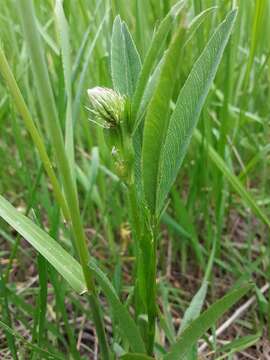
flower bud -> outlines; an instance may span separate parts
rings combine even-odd
[[[96,123],[104,128],[111,128],[115,127],[120,124],[125,110],[125,98],[119,94],[115,91],[111,89],[99,87],[95,87],[87,90],[88,95],[90,100],[90,106],[89,110],[94,117]]]

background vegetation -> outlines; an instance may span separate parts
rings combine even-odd
[[[87,89],[97,86],[113,88],[110,63],[112,26],[117,14],[126,22],[142,59],[146,56],[154,31],[176,1],[166,0],[94,0],[62,1],[34,1],[36,33],[31,22],[31,0],[2,0],[0,19],[1,48],[0,53],[0,192],[19,212],[32,220],[27,229],[20,226],[25,221],[1,197],[0,214],[12,227],[0,219],[0,310],[0,359],[17,359],[67,358],[98,359],[98,338],[102,340],[102,328],[93,327],[93,311],[98,305],[96,296],[84,297],[74,293],[86,290],[80,271],[70,255],[62,262],[53,262],[55,250],[52,238],[84,264],[89,261],[84,238],[96,265],[106,273],[116,293],[127,307],[132,302],[134,269],[136,250],[132,238],[128,202],[123,184],[117,174],[110,151],[106,145],[102,129],[89,122]],[[173,22],[166,41],[167,47],[176,28],[192,29],[179,55],[179,66],[175,68],[172,107],[194,63],[216,29],[232,8],[238,7],[238,15],[215,80],[211,88],[180,172],[170,194],[167,206],[162,216],[157,255],[158,320],[155,351],[158,358],[162,358],[165,350],[174,342],[184,314],[195,294],[200,291],[194,306],[206,308],[233,288],[253,282],[255,287],[201,339],[196,353],[192,358],[223,359],[267,359],[269,355],[270,308],[268,299],[270,210],[269,175],[270,127],[269,118],[270,42],[270,5],[268,0],[187,0],[179,18]],[[86,265],[83,270],[89,288],[98,294],[105,321],[105,330],[116,354],[122,354],[123,346],[105,290],[93,284],[92,272]],[[47,253],[38,248],[38,240],[47,242]],[[71,274],[64,280],[53,267],[61,273],[69,268]],[[205,283],[206,278],[209,282],[207,295]],[[192,20],[199,16],[192,28]],[[41,229],[50,235],[47,239]],[[45,52],[43,64],[41,50]]]

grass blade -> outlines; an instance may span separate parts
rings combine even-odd
[[[215,360],[221,360],[227,358],[233,354],[237,352],[238,352],[242,351],[255,344],[259,341],[263,333],[259,332],[257,334],[244,336],[244,337],[234,340],[218,349],[217,349],[216,353],[220,353],[224,352],[226,353],[219,357]]]
[[[42,357],[43,358],[51,360],[62,360],[65,358],[64,357],[54,354],[45,350],[44,350],[38,346],[33,344],[28,341],[22,336],[19,333],[12,329],[0,320],[0,327],[11,335],[15,337],[21,341],[25,346],[33,350],[37,353],[41,355]]]
[[[164,360],[179,360],[179,358],[183,358],[186,353],[213,324],[228,310],[247,293],[252,289],[252,285],[249,284],[238,289],[230,292],[221,299],[212,305],[195,320],[187,327],[181,335],[179,339],[172,347],[170,351],[164,358]]]
[[[0,300],[1,308],[1,317],[7,327],[9,327],[13,325],[11,320],[11,316],[9,306],[8,292],[6,286],[6,284],[4,278],[2,274],[2,270],[0,267],[0,292],[1,296]],[[14,336],[10,332],[5,329],[4,328],[4,332],[6,336],[8,346],[11,353],[12,357],[14,360],[18,360],[17,352],[17,348],[15,342]]]
[[[71,74],[71,64],[70,51],[69,28],[68,23],[60,0],[57,0],[55,4],[55,10],[57,27],[60,39],[61,57],[64,75],[65,86],[67,97],[66,121],[65,126],[65,145],[66,151],[73,177],[74,177],[74,145],[73,130],[72,107],[72,97]]]
[[[242,199],[259,218],[270,228],[270,221],[265,213],[257,204],[255,200],[252,196],[244,187],[239,179],[232,172],[227,166],[223,159],[219,155],[211,145],[207,143],[207,142],[202,136],[199,130],[195,129],[194,138],[201,144],[202,142],[205,148],[208,153],[208,155],[211,160],[223,174],[234,190],[240,195]]]
[[[29,219],[20,213],[6,200],[0,195],[0,217],[2,218],[34,247],[66,280],[75,291],[81,294],[86,291],[86,287],[81,267],[77,261],[68,253],[52,238]]]
[[[74,237],[76,241],[76,249],[78,252],[88,290],[95,292],[94,287],[94,283],[91,274],[87,265],[89,261],[89,254],[81,218],[80,217],[78,197],[76,184],[73,179],[69,161],[66,154],[63,136],[59,121],[48,70],[45,59],[44,52],[37,28],[34,6],[32,1],[23,0],[18,3],[21,20],[24,32],[27,42],[33,70],[38,97],[44,119],[47,123],[49,132],[49,136],[52,141],[53,148],[55,155],[57,166],[60,172],[66,199],[70,212]]]
[[[53,188],[54,195],[57,201],[63,212],[64,217],[68,221],[70,217],[68,208],[65,199],[62,194],[62,192],[52,165],[48,155],[46,149],[44,142],[37,129],[29,111],[26,105],[22,95],[15,79],[10,69],[8,62],[2,49],[0,47],[0,71],[8,86],[17,108],[24,121],[26,127],[29,132],[36,147],[38,151],[42,162],[50,180]]]
[[[86,53],[84,60],[83,59],[83,64],[78,81],[78,85],[76,90],[76,94],[74,102],[73,111],[73,116],[75,125],[77,121],[79,116],[79,113],[81,105],[82,95],[84,90],[85,82],[86,77],[89,66],[90,61],[98,40],[104,27],[104,25],[108,15],[108,13],[106,12],[97,30],[96,30],[94,38],[91,43]],[[77,77],[76,76],[75,69],[73,73],[73,78]],[[77,66],[79,67],[79,63]]]

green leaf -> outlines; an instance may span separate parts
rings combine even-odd
[[[238,10],[233,10],[219,26],[211,38],[200,56],[193,67],[178,97],[175,109],[170,119],[161,155],[158,177],[157,200],[157,210],[160,211],[164,201],[176,177],[182,162],[185,155],[193,133],[198,121],[200,113],[213,81],[223,54],[226,45],[229,39],[236,16]]]
[[[122,22],[120,16],[117,16],[114,21],[113,28],[111,50],[111,66],[112,78],[114,87],[120,94],[129,96],[131,98],[134,92],[140,71],[141,71],[141,60],[133,40],[129,31],[126,24]]]
[[[135,352],[143,353],[145,350],[144,344],[137,326],[124,305],[120,301],[116,292],[114,288],[107,277],[97,265],[92,261],[89,266],[94,274],[96,279],[100,285],[110,304],[115,318],[119,324],[119,329],[123,338],[127,340],[132,350]]]
[[[174,5],[169,12],[162,21],[159,26],[153,37],[148,51],[145,59],[143,63],[142,70],[140,74],[132,103],[132,117],[135,124],[135,129],[136,129],[141,118],[138,113],[138,111],[141,107],[141,102],[143,98],[151,73],[162,50],[163,50],[163,46],[167,38],[168,34],[174,23],[174,20],[184,6],[185,1],[180,1]]]
[[[62,193],[61,187],[59,183],[51,162],[47,153],[45,142],[39,132],[36,126],[22,95],[15,79],[12,73],[5,55],[3,51],[0,46],[0,71],[11,93],[15,105],[24,122],[26,128],[30,134],[35,145],[39,153],[40,158],[47,173],[51,183],[53,190],[55,198],[60,206],[63,212],[65,219],[68,221],[70,217],[68,207],[65,199]]]
[[[144,126],[142,152],[142,176],[145,199],[149,208],[152,213],[155,213],[156,207],[156,193],[158,186],[158,172],[161,152],[164,136],[167,130],[170,102],[173,92],[175,81],[176,81],[175,70],[178,67],[181,47],[182,47],[182,43],[180,40],[182,36],[182,28],[179,28],[168,49],[163,62],[155,91],[148,107]]]
[[[195,320],[185,329],[177,341],[172,347],[170,351],[164,358],[164,360],[179,360],[179,358],[183,358],[186,354],[192,347],[205,333],[210,327],[214,325],[217,320],[238,301],[248,292],[252,289],[253,285],[249,284],[236,290],[230,292],[212,305]]]
[[[86,287],[81,267],[78,262],[51,237],[44,231],[39,228],[36,224],[16,210],[10,203],[1,196],[0,197],[0,216],[39,252],[66,280],[75,291],[81,294],[86,291]]]
[[[148,79],[148,82],[146,86],[143,94],[141,100],[139,108],[137,110],[137,125],[135,125],[137,131],[141,128],[136,126],[141,123],[141,121],[145,115],[148,105],[149,104],[152,97],[157,84],[160,77],[161,70],[163,62],[163,57],[156,67],[151,75]]]
[[[213,6],[204,10],[200,13],[193,19],[189,25],[188,34],[187,38],[185,42],[185,46],[192,40],[194,36],[200,28],[201,26],[207,18],[210,15],[218,8],[217,6]]]
[[[78,252],[84,275],[87,283],[87,287],[94,293],[94,282],[92,281],[90,272],[87,264],[89,259],[89,252],[87,246],[86,239],[80,214],[77,187],[73,177],[73,171],[70,167],[70,163],[67,157],[63,136],[53,91],[46,61],[42,42],[37,31],[35,11],[34,6],[32,1],[23,0],[18,3],[19,11],[24,33],[28,47],[34,77],[39,101],[43,118],[47,125],[49,138],[51,139],[56,161],[56,164],[60,174],[65,195],[70,214],[76,247],[74,246],[75,250]]]
[[[184,315],[183,320],[182,320],[179,334],[181,334],[190,323],[196,319],[199,315],[203,306],[204,301],[207,293],[208,286],[208,282],[204,281],[200,288],[193,298],[191,302]]]
[[[143,354],[128,353],[120,357],[121,360],[154,360],[154,358],[147,356]]]
[[[220,353],[224,352],[226,353],[221,356],[216,359],[218,360],[228,358],[228,356],[233,354],[234,353],[242,351],[250,347],[258,342],[262,335],[262,334],[263,333],[259,332],[256,334],[252,335],[248,335],[244,337],[236,339],[225,345],[220,348],[217,349],[216,353]]]

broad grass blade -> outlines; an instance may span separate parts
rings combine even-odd
[[[120,16],[117,16],[115,20],[113,25],[113,29],[111,49],[111,64],[112,78],[115,91],[116,90],[123,95],[127,95],[131,98],[134,92],[136,85],[141,69],[141,62],[140,57],[130,33],[125,23],[121,21]]]
[[[228,310],[238,301],[251,290],[253,286],[249,284],[236,290],[231,291],[221,299],[216,302],[212,305],[195,320],[185,329],[176,343],[172,347],[170,351],[164,358],[164,360],[178,360],[184,357],[186,354],[192,347],[209,328]]]
[[[7,200],[0,196],[0,217],[2,218],[34,247],[66,280],[73,289],[80,294],[86,292],[86,287],[81,267],[78,262],[51,237],[28,218],[17,211]]]
[[[226,45],[229,39],[236,16],[238,10],[233,10],[219,26],[209,41],[198,60],[197,60],[178,97],[175,109],[170,119],[160,159],[160,164],[158,177],[157,202],[157,208],[160,212],[164,201],[176,177],[185,155],[193,133],[198,121],[200,113],[215,76]]]

